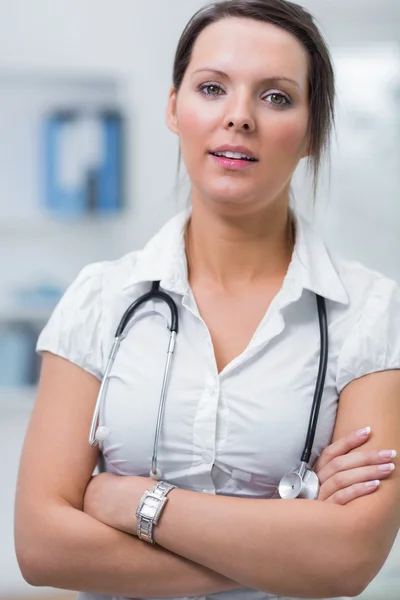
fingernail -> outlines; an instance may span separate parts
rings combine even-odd
[[[371,429],[368,425],[368,427],[358,430],[356,433],[358,437],[364,437],[368,436],[371,432]]]
[[[370,481],[365,483],[365,486],[369,488],[376,487],[378,487],[380,485],[380,481],[378,480],[373,480],[375,481]]]
[[[381,450],[383,451],[379,451],[379,456],[383,458],[394,458],[398,455],[397,454],[396,450]]]
[[[395,469],[395,465],[392,463],[388,463],[386,464],[380,465],[378,466],[379,470],[384,471],[392,471]]]

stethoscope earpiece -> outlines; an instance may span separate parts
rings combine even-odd
[[[152,468],[150,471],[150,478],[154,480],[159,481],[161,480],[163,475],[162,471],[158,468],[156,468],[154,472]]]
[[[108,428],[104,426],[101,426],[97,428],[95,436],[98,442],[106,440],[109,435],[110,432]]]

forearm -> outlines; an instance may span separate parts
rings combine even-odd
[[[159,547],[143,543],[135,537],[116,530],[69,506],[65,505],[50,508],[43,519],[35,518],[36,524],[27,526],[25,533],[16,533],[17,554],[21,569],[28,582],[36,586],[46,586],[119,596],[148,598],[204,595],[241,587],[227,578]]]
[[[258,500],[211,496],[180,490],[173,490],[159,524],[155,529],[155,542],[173,552],[236,580],[246,586],[281,596],[315,598],[351,595],[358,590],[358,576],[354,571],[357,565],[362,565],[363,548],[357,539],[354,517],[347,507],[304,500]],[[176,535],[176,531],[185,532],[181,535]]]

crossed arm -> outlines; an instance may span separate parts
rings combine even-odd
[[[90,469],[90,458],[84,467],[78,458],[86,452],[87,425],[90,420],[92,404],[86,403],[82,431],[77,425],[77,415],[66,415],[61,412],[75,405],[69,392],[61,390],[68,368],[70,387],[78,384],[81,394],[94,396],[94,383],[82,375],[77,367],[64,365],[61,358],[51,357],[51,376],[44,370],[39,395],[22,460],[16,515],[16,534],[17,552],[22,569],[31,583],[128,596],[161,597],[203,594],[246,586],[281,595],[308,597],[355,595],[361,592],[381,568],[391,548],[400,524],[400,486],[397,472],[382,484],[379,493],[360,498],[344,506],[323,502],[270,500],[266,501],[211,496],[180,490],[173,490],[155,535],[158,546],[152,547],[83,513],[83,499]],[[371,375],[350,384],[342,394],[335,432],[335,440],[363,424],[370,424],[374,433],[368,444],[372,448],[395,448],[400,438],[400,372],[388,372]],[[131,518],[142,491],[150,487],[148,479],[118,478],[123,485],[131,485],[130,494],[120,494],[123,501],[121,513]],[[30,472],[40,459],[47,461],[47,471],[38,484]],[[26,497],[32,485],[46,507]],[[75,472],[80,485],[67,485],[68,475]],[[56,408],[45,400],[50,395],[54,403],[55,390],[60,398]],[[75,408],[82,418],[82,403]],[[58,451],[66,443],[70,452]],[[71,447],[70,435],[76,444]]]
[[[400,480],[395,470],[393,477],[383,482],[379,493],[357,499],[346,506],[302,500],[283,501],[277,500],[260,501],[256,500],[204,496],[179,490],[171,492],[171,501],[155,531],[155,541],[165,548],[248,586],[279,595],[310,598],[340,595],[359,595],[373,579],[387,558],[400,526]],[[374,435],[368,443],[372,446],[396,448],[400,439],[400,372],[376,373],[352,383],[342,394],[335,431],[335,439],[356,428],[361,419],[372,426]]]

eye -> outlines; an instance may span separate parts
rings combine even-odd
[[[273,92],[264,97],[266,99],[270,97],[273,99],[269,103],[278,108],[283,108],[291,105],[292,104],[289,98],[285,95],[277,92]]]
[[[206,96],[211,97],[215,96],[216,97],[220,95],[223,91],[221,87],[219,85],[211,83],[207,83],[199,86],[198,89],[200,92]]]

